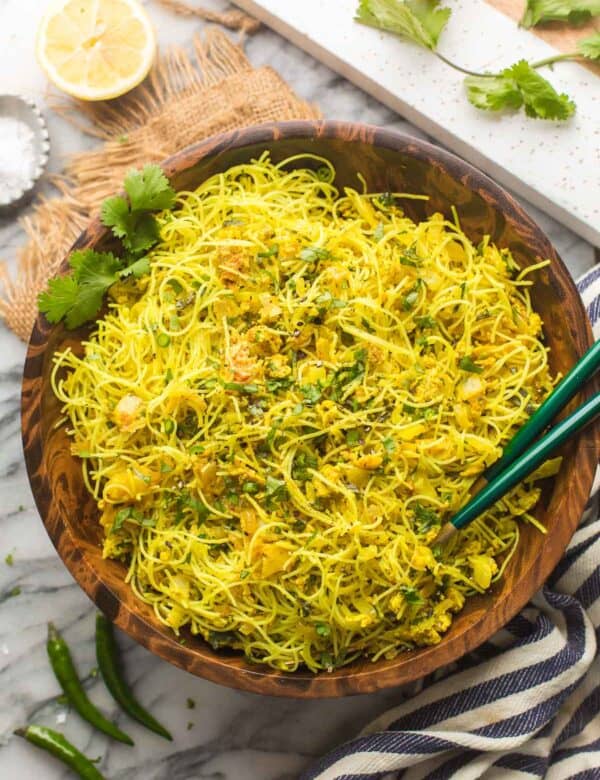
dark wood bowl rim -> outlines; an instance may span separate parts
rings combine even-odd
[[[256,693],[304,698],[322,698],[369,692],[392,687],[421,678],[440,666],[438,649],[444,647],[443,664],[450,663],[481,644],[518,612],[543,584],[558,562],[576,528],[585,502],[574,508],[561,527],[559,543],[550,544],[546,536],[541,542],[538,557],[542,563],[526,581],[526,587],[516,589],[506,598],[501,618],[497,609],[488,611],[453,642],[445,639],[440,645],[420,649],[400,657],[383,671],[377,663],[315,675],[305,671],[288,674],[243,663],[232,670],[231,658],[225,655],[204,658],[200,674],[215,682]],[[468,178],[468,187],[502,212],[512,224],[532,231],[545,255],[563,269],[561,284],[576,307],[581,326],[577,348],[581,353],[594,342],[586,313],[571,277],[551,244],[536,224],[507,192],[484,174],[455,155],[422,140],[394,131],[363,124],[323,120],[276,122],[218,134],[184,149],[161,164],[167,176],[183,171],[201,160],[234,149],[286,139],[337,138],[349,143],[360,142],[404,153],[438,166],[460,182]],[[75,579],[95,603],[118,602],[118,608],[113,616],[115,624],[160,657],[184,669],[189,669],[198,655],[194,649],[181,644],[166,630],[162,633],[118,597],[84,555],[66,555],[67,526],[52,534],[46,522],[51,493],[49,486],[43,491],[43,480],[34,475],[36,465],[43,462],[41,434],[27,442],[22,430],[25,460],[36,505],[52,541],[64,563]],[[38,386],[34,391],[34,403],[41,404],[40,344],[47,342],[48,322],[39,313],[32,330],[23,374]],[[582,434],[574,458],[589,490],[598,456],[598,440],[590,430]],[[97,215],[73,245],[82,248],[95,244],[107,234]],[[418,655],[414,663],[406,663],[408,656]],[[66,257],[60,271],[68,270]],[[394,670],[394,662],[403,668]]]

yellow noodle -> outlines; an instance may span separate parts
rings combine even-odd
[[[303,157],[315,170],[272,164],[267,156],[211,177],[193,192],[180,192],[175,210],[159,215],[161,241],[150,253],[150,275],[113,286],[109,311],[77,355],[69,349],[55,357],[54,390],[64,406],[75,453],[83,458],[84,479],[98,503],[105,532],[104,555],[128,561],[127,582],[175,633],[185,627],[216,645],[239,647],[249,659],[281,669],[331,669],[360,656],[391,658],[406,648],[439,642],[468,595],[484,591],[498,578],[517,545],[519,519],[529,521],[540,490],[530,479],[441,550],[432,545],[439,527],[466,499],[472,484],[552,387],[539,318],[530,305],[529,282],[506,250],[500,250],[486,238],[476,248],[462,231],[456,210],[453,223],[436,214],[416,225],[402,210],[402,200],[334,188],[334,171],[327,159]]]

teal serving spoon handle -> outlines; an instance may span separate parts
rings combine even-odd
[[[457,530],[464,527],[480,515],[544,462],[552,452],[600,413],[600,392],[598,392],[571,414],[551,429],[545,436],[533,443],[527,451],[517,458],[498,476],[471,499],[442,529],[436,540],[439,543],[444,541]]]
[[[600,341],[597,341],[580,359],[537,410],[511,440],[504,449],[502,456],[485,471],[482,476],[489,483],[493,480],[530,446],[531,442],[546,428],[557,414],[575,395],[589,379],[600,367]]]

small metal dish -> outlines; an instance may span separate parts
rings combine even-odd
[[[30,99],[20,95],[6,94],[0,96],[0,119],[6,117],[15,119],[27,126],[33,134],[30,152],[31,157],[29,169],[17,188],[5,191],[0,186],[0,212],[15,208],[23,203],[26,198],[32,191],[47,165],[50,145],[48,132],[45,121],[37,105]]]

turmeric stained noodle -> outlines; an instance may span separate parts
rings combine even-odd
[[[500,576],[519,540],[519,521],[536,522],[529,513],[540,495],[535,479],[528,480],[440,550],[433,543],[439,528],[467,499],[472,484],[552,388],[539,316],[532,310],[529,291],[531,267],[520,271],[509,252],[485,240],[476,248],[458,226],[437,214],[416,225],[401,210],[406,195],[361,194],[349,188],[338,194],[330,162],[310,156],[310,168],[289,169],[294,158],[275,166],[267,156],[211,177],[193,192],[180,192],[175,210],[159,215],[161,242],[149,253],[150,274],[121,282],[112,287],[109,311],[85,345],[82,358],[67,350],[55,356],[54,389],[63,404],[75,453],[81,457],[86,484],[97,501],[105,533],[104,556],[128,561],[127,579],[135,593],[177,634],[185,625],[215,646],[239,647],[248,659],[282,669],[329,670],[361,656],[392,658],[404,649],[437,643],[469,595],[484,591]],[[558,461],[547,463],[536,478],[556,471]]]

